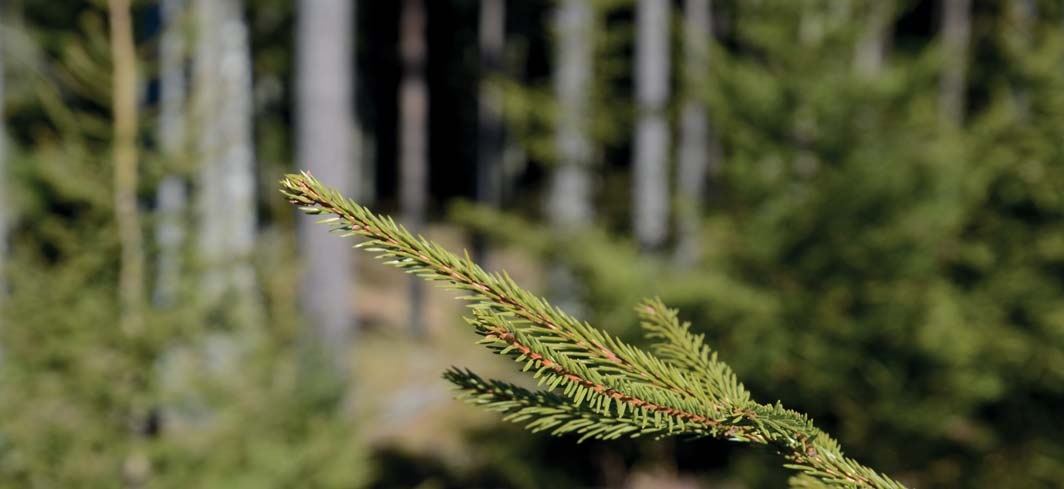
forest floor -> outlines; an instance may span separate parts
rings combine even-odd
[[[412,337],[408,322],[409,313],[407,297],[410,277],[393,268],[382,266],[366,253],[357,256],[357,302],[362,330],[355,351],[353,365],[357,391],[374,394],[361,397],[358,416],[368,428],[367,438],[375,446],[398,450],[419,457],[431,457],[458,467],[469,467],[476,451],[465,445],[462,434],[472,429],[485,428],[498,421],[498,416],[469,406],[455,399],[450,385],[440,377],[443,371],[452,366],[467,367],[486,377],[502,378],[520,384],[529,384],[512,364],[474,344],[478,339],[461,319],[466,312],[463,302],[456,300],[458,293],[426,282],[425,333],[420,339]],[[537,266],[531,257],[513,249],[498,248],[490,251],[490,262],[505,270],[521,285],[536,292],[542,282]],[[425,235],[454,253],[469,247],[469,238],[459,227],[438,225],[429,228]]]

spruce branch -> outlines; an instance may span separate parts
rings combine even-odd
[[[466,255],[460,258],[423,237],[413,235],[388,217],[377,215],[306,174],[286,176],[281,182],[281,191],[306,214],[330,216],[321,221],[345,236],[361,236],[367,239],[357,245],[405,272],[459,291],[473,312],[466,320],[488,348],[521,364],[545,390],[534,393],[500,381],[486,381],[469,371],[451,370],[445,374],[467,400],[493,410],[507,413],[506,420],[526,423],[529,429],[557,434],[575,433],[587,438],[611,439],[626,436],[705,436],[771,446],[787,459],[785,466],[805,475],[800,481],[816,480],[826,485],[842,487],[902,488],[899,483],[844,456],[837,442],[814,426],[807,416],[780,406],[756,403],[726,364],[668,308],[659,300],[644,301],[637,309],[648,336],[657,342],[649,352],[628,344],[569,315],[520,287],[505,273],[487,273]]]
[[[471,403],[489,410],[506,413],[503,420],[516,423],[526,423],[526,428],[533,432],[548,431],[551,435],[580,434],[579,442],[589,439],[609,440],[627,436],[633,438],[646,435],[662,436],[662,428],[656,425],[643,423],[636,419],[614,415],[575,405],[567,398],[545,391],[533,392],[508,383],[496,380],[484,380],[471,371],[453,368],[444,374],[445,379],[453,383],[461,392],[460,397]],[[677,429],[681,431],[700,435],[709,435],[701,423],[687,422]]]

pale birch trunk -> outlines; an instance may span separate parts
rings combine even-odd
[[[157,190],[157,212],[156,241],[159,249],[157,261],[156,282],[153,301],[157,306],[168,307],[176,302],[181,280],[182,258],[185,234],[187,200],[185,179],[177,168],[187,155],[186,140],[186,119],[187,85],[185,71],[186,50],[185,15],[185,0],[162,0],[160,5],[163,28],[160,44],[160,110],[158,128],[158,139],[162,155],[168,164],[169,172],[161,181]]]
[[[298,165],[347,195],[354,194],[356,176],[360,174],[354,150],[355,136],[353,97],[353,58],[354,4],[349,0],[299,0],[296,45],[296,145]],[[299,231],[305,267],[302,288],[303,309],[316,329],[319,350],[328,356],[340,373],[346,370],[349,348],[355,326],[353,311],[353,256],[347,243],[319,230],[310,216],[300,216]]]
[[[216,0],[195,0],[196,28],[196,43],[193,67],[194,73],[195,119],[193,127],[197,127],[196,147],[199,165],[197,202],[198,228],[197,232],[199,265],[203,272],[200,290],[206,303],[213,306],[220,301],[226,290],[225,278],[226,274],[221,268],[225,255],[223,195],[222,160],[220,146],[221,122],[218,117],[218,105],[221,99],[219,88],[220,80],[220,40],[223,21],[221,3]]]
[[[707,180],[709,173],[719,165],[719,153],[709,123],[707,109],[702,93],[708,85],[710,65],[709,49],[713,40],[711,0],[685,0],[683,29],[684,97],[682,104],[680,137],[677,176],[677,243],[675,259],[680,266],[692,266],[698,261],[701,247],[702,206],[706,197]]]
[[[400,56],[403,69],[399,92],[399,165],[400,205],[404,224],[414,233],[423,232],[428,194],[428,90],[424,72],[427,49],[425,37],[426,14],[424,0],[402,0],[400,20]],[[409,327],[414,336],[422,336],[424,332],[424,286],[419,278],[410,276]]]
[[[199,180],[200,256],[204,270],[203,292],[208,305],[216,307],[225,299],[243,323],[253,324],[258,314],[259,304],[255,273],[251,264],[256,225],[254,154],[252,134],[252,119],[253,115],[250,50],[247,27],[243,18],[243,8],[241,0],[197,0],[196,95],[198,99],[196,118],[202,163]]]
[[[590,118],[590,96],[592,69],[594,12],[590,0],[561,0],[556,15],[557,32],[554,88],[559,114],[555,131],[556,167],[552,173],[547,196],[547,215],[554,230],[561,234],[572,233],[592,225],[593,213],[591,201],[591,183],[592,147],[589,134]],[[553,302],[571,313],[578,313],[580,306],[578,284],[571,271],[559,265],[553,265],[548,273]]]
[[[562,0],[557,15],[557,32],[556,69],[554,87],[559,109],[555,140],[558,162],[550,183],[548,206],[548,213],[553,224],[559,229],[570,231],[590,225],[593,218],[591,199],[590,167],[592,163],[592,148],[589,135],[590,115],[590,89],[593,47],[592,43],[593,11],[589,0]]]
[[[633,226],[635,236],[645,250],[659,249],[667,238],[669,219],[668,165],[669,157],[669,129],[666,114],[666,106],[669,94],[669,77],[670,9],[669,2],[661,0],[639,0],[637,14],[637,32],[635,61],[636,69],[635,76],[638,119],[634,146],[633,197]]]
[[[476,183],[476,198],[480,204],[498,208],[501,204],[503,156],[502,99],[491,78],[499,75],[505,39],[505,0],[480,0],[479,32],[480,78],[478,101],[478,145]],[[474,252],[476,260],[483,265],[488,267],[483,236],[479,233],[474,236]]]
[[[143,329],[144,255],[137,198],[138,176],[138,148],[137,144],[138,106],[137,95],[138,91],[136,57],[129,0],[109,0],[109,24],[111,51],[113,67],[112,98],[113,109],[114,209],[121,251],[120,256],[119,283],[120,325],[125,334],[137,334]]]
[[[941,39],[943,62],[943,68],[940,80],[939,109],[940,116],[944,124],[950,127],[960,127],[964,118],[968,60],[971,26],[971,0],[944,0],[942,8]]]

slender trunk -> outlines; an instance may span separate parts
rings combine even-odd
[[[136,56],[130,12],[129,0],[109,0],[110,37],[113,68],[113,96],[114,138],[113,147],[114,169],[114,206],[121,250],[119,278],[120,313],[120,325],[125,334],[134,334],[142,330],[143,320],[142,314],[143,294],[144,257],[137,202],[138,171],[137,136],[138,122]]]
[[[940,82],[940,91],[939,110],[943,123],[952,127],[958,127],[963,123],[965,107],[965,98],[967,79],[967,69],[971,27],[971,0],[944,0],[942,10],[941,39],[942,46],[943,66]]]
[[[633,215],[635,236],[645,250],[659,249],[667,238],[669,218],[668,166],[669,129],[666,114],[666,105],[669,94],[669,41],[670,11],[669,2],[658,0],[639,0],[637,15],[637,38],[635,59],[636,69],[635,76],[638,118],[634,148],[633,197]]]
[[[425,221],[426,204],[428,195],[427,129],[428,119],[428,92],[424,70],[427,49],[425,38],[426,17],[424,0],[403,0],[400,22],[400,54],[403,70],[399,93],[399,113],[400,204],[404,223],[415,233],[422,231]],[[413,335],[421,337],[424,333],[424,289],[420,279],[416,277],[409,277],[410,297],[409,326]]]
[[[593,218],[589,170],[592,162],[592,148],[588,133],[590,118],[589,98],[591,77],[593,12],[589,0],[562,0],[558,13],[557,66],[555,76],[555,94],[558,101],[559,113],[555,139],[558,162],[550,183],[548,213],[553,224],[561,230],[570,231],[589,225]]]
[[[224,159],[226,195],[229,205],[225,227],[229,244],[228,254],[236,265],[232,272],[232,286],[245,313],[258,310],[257,285],[251,261],[254,248],[257,219],[254,158],[252,84],[251,76],[252,68],[249,36],[248,29],[243,17],[243,2],[239,0],[228,0],[222,39],[222,82],[220,87],[225,98],[222,116],[225,146]]]
[[[861,32],[855,52],[854,66],[859,74],[867,78],[874,78],[880,74],[884,65],[889,47],[891,29],[895,8],[895,0],[873,0],[865,4],[864,27]]]
[[[1010,3],[1011,17],[1015,19],[1019,41],[1025,51],[1033,48],[1034,36],[1034,31],[1038,16],[1037,0],[1012,0]],[[1027,88],[1020,86],[1013,91],[1018,111],[1025,120],[1029,117],[1031,105]]]
[[[355,187],[355,177],[359,175],[358,164],[354,157],[353,70],[353,49],[354,3],[348,0],[300,0],[297,23],[296,120],[297,164],[349,196]],[[354,270],[351,250],[347,244],[312,228],[314,220],[307,216],[300,216],[299,231],[306,267],[303,278],[302,297],[304,310],[316,328],[318,345],[340,372],[347,371],[348,350],[355,326],[352,308]]]
[[[113,68],[112,85],[114,192],[114,207],[120,247],[119,284],[119,325],[127,340],[136,340],[144,331],[143,313],[144,257],[137,200],[138,166],[137,128],[138,124],[137,65],[129,0],[108,0],[111,55]],[[143,456],[142,449],[136,448],[127,455],[124,474],[127,487],[142,487],[145,483],[146,472],[132,469]],[[139,422],[140,415],[132,408],[133,422]],[[144,372],[128,372],[137,376]]]
[[[242,324],[253,324],[258,316],[259,304],[255,274],[250,261],[254,246],[256,223],[254,152],[252,136],[251,64],[248,31],[243,18],[243,8],[241,0],[198,0],[198,30],[196,91],[199,98],[197,121],[199,128],[199,147],[203,160],[200,175],[200,254],[205,271],[202,289],[209,306],[216,307],[231,293],[232,301],[229,307]]]
[[[711,1],[707,0],[684,0],[684,99],[682,103],[680,142],[677,175],[677,198],[678,206],[676,262],[682,266],[690,266],[698,262],[701,245],[701,232],[702,206],[706,196],[707,177],[720,163],[715,138],[709,125],[707,110],[702,94],[708,84],[710,67],[709,48],[713,40]]]
[[[7,230],[10,217],[10,204],[8,200],[6,183],[8,179],[6,173],[7,141],[6,137],[4,97],[5,93],[4,88],[4,64],[5,60],[4,53],[4,35],[0,32],[0,304],[4,303],[3,298],[6,294],[6,264],[8,260]],[[0,8],[0,25],[2,25],[4,11]],[[0,319],[0,328],[3,324],[2,319]]]
[[[505,0],[480,0],[479,36],[480,62],[481,71],[478,104],[478,143],[476,193],[477,201],[483,205],[499,207],[501,203],[503,156],[503,132],[501,116],[502,106],[501,96],[490,78],[500,73],[501,61],[505,39]],[[474,238],[474,252],[476,260],[487,267],[483,236],[478,233]]]
[[[548,191],[547,212],[552,226],[559,234],[571,233],[591,226],[593,219],[593,209],[591,203],[591,181],[592,147],[588,133],[590,122],[590,106],[589,102],[593,46],[592,32],[594,18],[590,0],[561,0],[557,13],[557,34],[554,88],[559,110],[555,139],[557,165],[552,173]],[[551,267],[548,278],[554,302],[571,313],[578,313],[580,308],[578,284],[571,271],[559,265]]]
[[[182,264],[182,251],[185,238],[185,216],[187,199],[185,179],[177,168],[186,155],[186,140],[185,136],[187,88],[185,73],[185,53],[186,49],[184,24],[185,0],[161,0],[163,31],[160,43],[160,110],[158,132],[161,153],[168,164],[168,173],[161,181],[157,190],[157,214],[156,239],[159,249],[154,296],[154,304],[166,308],[176,302],[179,288]]]
[[[222,216],[224,202],[221,195],[224,189],[221,172],[223,163],[220,153],[221,131],[221,122],[218,117],[218,106],[221,100],[219,85],[221,16],[221,3],[216,0],[195,0],[196,26],[196,46],[193,66],[194,72],[195,122],[194,127],[198,127],[196,149],[200,159],[198,181],[197,207],[198,221],[198,255],[203,275],[199,289],[206,304],[213,305],[220,302],[225,290],[225,272],[220,268],[224,260],[224,223]]]

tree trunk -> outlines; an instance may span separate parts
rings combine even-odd
[[[154,296],[154,303],[161,307],[168,307],[176,302],[180,283],[183,245],[185,240],[186,182],[179,168],[186,155],[186,113],[187,85],[185,76],[186,38],[184,26],[185,18],[185,0],[162,0],[160,5],[163,28],[160,44],[160,110],[158,130],[158,138],[162,155],[168,165],[168,173],[163,178],[157,190],[157,212],[156,241],[159,248]]]
[[[110,39],[113,68],[113,98],[114,137],[113,146],[114,170],[114,207],[121,251],[119,272],[120,324],[122,331],[127,334],[138,334],[143,328],[142,312],[144,279],[144,255],[137,202],[138,170],[137,136],[138,114],[136,58],[129,0],[109,0]]]
[[[298,5],[296,72],[296,144],[298,164],[347,195],[351,195],[359,172],[358,163],[354,156],[353,65],[354,3],[348,0],[299,0]],[[316,328],[319,350],[328,356],[340,373],[346,370],[349,347],[355,325],[352,308],[353,292],[353,265],[352,254],[348,244],[318,230],[310,216],[300,216],[299,231],[306,267],[303,278],[302,295],[304,312]]]
[[[884,65],[889,47],[891,28],[895,12],[895,0],[873,0],[865,3],[864,26],[861,32],[855,54],[854,64],[858,73],[867,78],[874,78],[880,74]]]
[[[552,227],[560,234],[572,233],[591,225],[593,218],[590,169],[592,162],[592,148],[589,136],[590,110],[589,106],[593,45],[593,12],[590,0],[561,0],[557,13],[556,65],[554,79],[554,88],[559,112],[555,135],[557,158],[556,167],[552,173],[547,199],[547,211]],[[556,264],[550,269],[548,277],[553,300],[557,305],[571,313],[578,314],[580,307],[578,283],[569,269]]]
[[[6,266],[8,259],[8,242],[7,234],[11,205],[8,198],[6,182],[8,182],[6,165],[7,151],[7,137],[5,124],[6,120],[4,102],[5,98],[4,83],[4,54],[5,46],[3,33],[0,33],[0,304],[4,303],[3,298],[6,294]],[[4,10],[0,8],[0,25],[2,25],[3,19]],[[0,327],[4,326],[0,320]]]
[[[251,325],[258,316],[259,304],[256,280],[250,261],[254,246],[256,223],[254,152],[252,136],[252,119],[253,115],[250,50],[247,27],[243,18],[243,8],[241,0],[198,0],[198,30],[196,92],[199,102],[196,116],[199,127],[199,149],[203,159],[200,174],[200,256],[205,273],[202,289],[209,307],[217,307],[231,295],[230,307],[240,322]]]
[[[708,86],[710,65],[709,48],[713,40],[711,0],[684,0],[684,98],[682,105],[680,143],[677,174],[678,227],[677,234],[676,263],[685,267],[693,265],[698,261],[701,247],[702,208],[706,195],[707,175],[719,165],[719,154],[714,136],[709,125],[707,109],[701,93]]]
[[[223,164],[220,148],[221,122],[218,118],[220,70],[221,2],[214,0],[195,0],[196,26],[196,43],[193,67],[194,72],[195,124],[199,129],[196,135],[196,149],[200,160],[199,166],[197,202],[198,226],[198,264],[202,271],[202,282],[199,288],[206,304],[212,306],[221,301],[226,288],[225,279],[226,275],[221,268],[224,258],[224,232],[222,168]]]
[[[476,197],[480,204],[495,207],[501,206],[503,154],[502,99],[491,78],[500,74],[501,61],[505,39],[505,0],[480,0],[479,36],[480,64],[481,69],[478,102],[478,145],[476,187]],[[483,266],[488,267],[483,236],[478,233],[474,237],[474,252],[476,260]]]
[[[1035,29],[1038,17],[1037,0],[1011,0],[1010,5],[1010,17],[1015,20],[1016,34],[1024,50],[1032,49],[1035,35]],[[1025,86],[1014,89],[1017,109],[1020,113],[1022,118],[1027,119],[1030,115],[1031,104],[1028,91]]]
[[[669,2],[658,0],[639,0],[637,15],[637,38],[635,58],[636,69],[635,76],[638,118],[634,148],[633,197],[633,224],[635,236],[645,250],[659,249],[667,238],[669,218],[668,165],[669,129],[666,116],[666,105],[669,94],[669,70],[670,10]]]
[[[953,127],[959,127],[964,119],[968,56],[971,27],[971,0],[943,0],[941,36],[943,63],[943,70],[940,81],[940,89],[939,112],[944,124]]]
[[[570,231],[589,225],[593,219],[589,170],[592,162],[592,149],[588,133],[590,118],[589,96],[591,79],[593,12],[589,0],[562,0],[557,16],[558,34],[556,60],[555,89],[559,110],[555,141],[558,158],[557,167],[552,176],[549,192],[548,213],[553,224],[561,230]]]
[[[425,27],[426,19],[424,0],[403,0],[400,18],[400,56],[403,69],[399,93],[399,115],[400,205],[404,224],[414,233],[421,232],[424,226],[428,187],[428,164],[427,160],[428,130],[428,92],[424,70],[426,55]],[[419,277],[409,277],[410,297],[409,327],[414,336],[422,336],[424,332],[424,288]]]
[[[144,331],[143,307],[144,267],[144,255],[137,199],[138,175],[138,103],[137,62],[129,0],[109,0],[108,4],[111,56],[113,68],[112,85],[114,209],[120,247],[119,280],[119,326],[127,341],[138,338]],[[145,482],[145,472],[130,470],[135,461],[144,457],[139,448],[127,455],[124,474],[127,487],[141,487]]]

